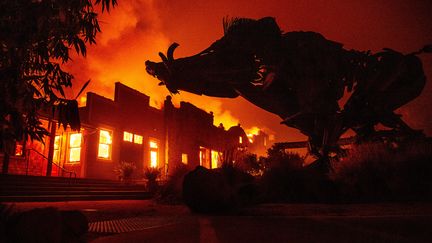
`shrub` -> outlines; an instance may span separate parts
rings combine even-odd
[[[185,164],[181,164],[174,168],[172,173],[169,173],[166,183],[163,184],[157,199],[159,201],[158,202],[170,204],[178,204],[183,202],[182,195],[182,186],[184,177],[187,173],[191,171],[188,166],[184,165]]]
[[[256,154],[246,153],[239,156],[237,157],[236,162],[232,165],[236,168],[251,175],[255,177],[259,177],[263,175],[265,168],[264,161],[262,157],[258,159]],[[230,165],[230,163],[224,163],[221,165]]]
[[[296,153],[285,152],[284,150],[274,147],[268,150],[268,156],[266,159],[267,168],[261,180],[261,189],[264,201],[273,202],[326,202],[336,200],[336,193],[334,185],[327,177],[327,176],[316,169],[311,167],[303,167],[304,159]]]
[[[432,200],[432,143],[423,141],[407,143],[397,146],[390,144],[376,143],[372,143],[357,145],[348,152],[348,156],[344,158],[339,162],[335,164],[331,177],[340,187],[342,196],[345,200],[366,201],[412,200]]]
[[[144,169],[144,174],[143,172],[144,177],[147,181],[147,187],[149,191],[154,193],[155,192],[157,191],[158,187],[157,179],[161,176],[161,169],[157,168],[148,167]]]
[[[131,179],[134,172],[136,168],[135,164],[133,163],[126,162],[122,161],[116,168],[114,171],[116,172],[118,176],[121,181],[125,181],[127,182]]]

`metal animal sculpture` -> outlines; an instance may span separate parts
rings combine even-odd
[[[342,44],[328,40],[318,33],[301,31],[282,33],[274,18],[266,17],[258,20],[239,18],[224,21],[224,36],[202,52],[190,57],[174,59],[173,54],[178,44],[174,43],[168,48],[167,55],[159,52],[162,62],[157,63],[146,60],[146,71],[160,80],[160,85],[165,85],[172,94],[181,90],[207,96],[233,98],[241,96],[261,108],[278,115],[283,119],[282,123],[298,129],[309,138],[310,152],[316,156],[323,169],[328,167],[328,155],[333,150],[337,150],[337,140],[350,127],[362,138],[374,135],[374,126],[380,123],[400,133],[411,134],[416,133],[395,114],[394,110],[419,96],[425,85],[426,80],[420,59],[415,55],[425,52],[431,52],[432,46],[427,46],[417,52],[405,55],[393,50],[385,49],[381,52],[375,53],[344,49]],[[338,102],[349,91],[351,95],[342,108]]]

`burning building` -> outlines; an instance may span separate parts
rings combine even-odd
[[[86,105],[80,108],[81,131],[74,131],[57,126],[56,120],[42,119],[44,125],[53,136],[47,136],[43,142],[29,141],[22,143],[16,144],[15,153],[11,158],[9,164],[9,173],[14,174],[67,176],[73,173],[78,177],[87,178],[116,179],[114,171],[120,162],[134,163],[138,175],[146,168],[160,168],[165,174],[177,166],[183,164],[193,168],[198,165],[208,168],[216,168],[221,166],[224,153],[234,150],[243,149],[250,144],[247,135],[239,125],[226,130],[221,126],[217,127],[213,125],[214,118],[212,112],[208,113],[187,102],[181,102],[179,107],[174,106],[169,95],[165,100],[163,108],[159,109],[149,106],[150,97],[118,82],[115,85],[115,94],[112,100],[91,92],[87,93]],[[0,153],[0,163],[3,161]]]

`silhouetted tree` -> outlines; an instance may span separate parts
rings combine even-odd
[[[0,150],[4,151],[3,173],[7,173],[9,156],[16,141],[21,141],[28,138],[41,141],[48,132],[42,125],[38,118],[41,110],[49,111],[56,120],[65,127],[69,125],[74,131],[80,128],[78,112],[78,105],[76,99],[67,99],[64,92],[64,88],[72,86],[73,76],[62,70],[62,65],[70,60],[69,50],[73,49],[80,55],[86,56],[86,44],[96,44],[96,36],[100,29],[98,21],[98,16],[94,9],[96,5],[101,6],[102,11],[109,9],[117,4],[117,0],[0,0],[0,141]],[[82,88],[77,97],[84,89],[88,82]]]

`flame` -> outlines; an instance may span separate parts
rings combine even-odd
[[[175,53],[184,56],[196,53],[221,36],[220,19],[228,14],[256,17],[259,11],[270,11],[276,18],[281,27],[288,31],[303,29],[326,33],[328,38],[343,42],[347,47],[362,50],[378,50],[384,46],[389,46],[409,52],[427,43],[430,38],[427,25],[417,26],[419,20],[426,23],[429,18],[429,4],[418,4],[406,9],[401,4],[383,5],[377,9],[385,9],[384,18],[382,11],[375,11],[363,4],[361,9],[356,1],[339,1],[332,4],[324,3],[317,3],[305,6],[300,0],[295,3],[284,1],[291,6],[286,8],[282,1],[267,1],[264,9],[257,3],[249,3],[247,8],[235,1],[199,1],[199,5],[185,0],[173,1],[136,0],[132,1],[119,1],[118,6],[108,13],[99,14],[102,32],[97,37],[98,44],[88,48],[87,58],[72,56],[73,61],[67,64],[67,70],[75,76],[74,89],[68,97],[74,98],[73,92],[77,92],[86,80],[93,79],[86,91],[91,91],[109,98],[113,96],[114,82],[119,81],[150,96],[152,106],[160,107],[168,93],[165,87],[157,87],[158,82],[145,73],[144,60],[159,60],[157,52],[166,50],[170,43],[175,41],[184,45]],[[298,131],[279,125],[280,118],[265,113],[241,100],[232,101],[230,109],[227,101],[222,104],[214,101],[210,105],[204,104],[211,98],[187,96],[184,100],[190,102],[207,111],[213,111],[216,125],[222,122],[227,127],[235,125],[241,120],[242,124],[258,125],[269,135],[269,139],[281,141],[292,140],[300,141],[307,138]],[[432,133],[430,122],[430,112],[423,112],[424,104],[430,104],[431,86],[427,85],[421,97],[400,110],[406,115],[407,121],[416,128],[425,128],[428,135]],[[431,58],[425,54],[422,58],[428,78],[432,77]],[[358,9],[355,14],[335,15],[334,12],[343,13],[352,8]],[[387,29],[388,23],[397,23],[398,28]],[[403,33],[405,38],[384,38]],[[249,114],[260,114],[258,122]],[[366,24],[376,28],[368,29],[360,28]],[[372,42],[370,36],[380,36]],[[415,41],[406,44],[407,37]],[[324,17],[327,21],[316,21]],[[357,21],[360,17],[366,21]],[[314,13],[319,11],[320,17]],[[359,33],[358,29],[365,30]],[[399,31],[402,29],[411,31]]]
[[[85,96],[81,96],[78,101],[79,107],[82,107],[86,105],[87,97]]]
[[[65,65],[65,69],[73,74],[76,79],[71,96],[78,91],[84,81],[91,79],[90,84],[87,88],[86,92],[93,92],[112,99],[114,94],[114,83],[118,81],[143,93],[150,96],[150,105],[160,109],[164,100],[169,93],[164,86],[158,86],[158,81],[146,73],[144,64],[145,60],[159,60],[158,51],[166,49],[172,41],[164,34],[160,17],[154,1],[150,0],[140,0],[138,1],[122,1],[112,12],[100,14],[100,23],[102,31],[97,37],[97,45],[89,46],[86,59],[76,55],[72,56],[73,61]],[[214,112],[214,123],[217,127],[221,123],[227,128],[237,125],[240,121],[229,110],[223,109],[221,101],[210,97],[205,97],[181,92],[181,95],[175,95],[172,101],[177,105],[182,101],[190,102],[200,108],[208,112]],[[85,91],[78,99],[80,106],[86,105]]]
[[[245,131],[247,136],[250,143],[253,143],[254,141],[254,137],[260,133],[261,129],[255,126],[252,127],[247,129],[245,129]]]
[[[249,136],[253,137],[254,135],[258,135],[261,130],[261,129],[255,126],[252,127],[247,129],[245,129],[245,131],[248,136],[249,138]]]

